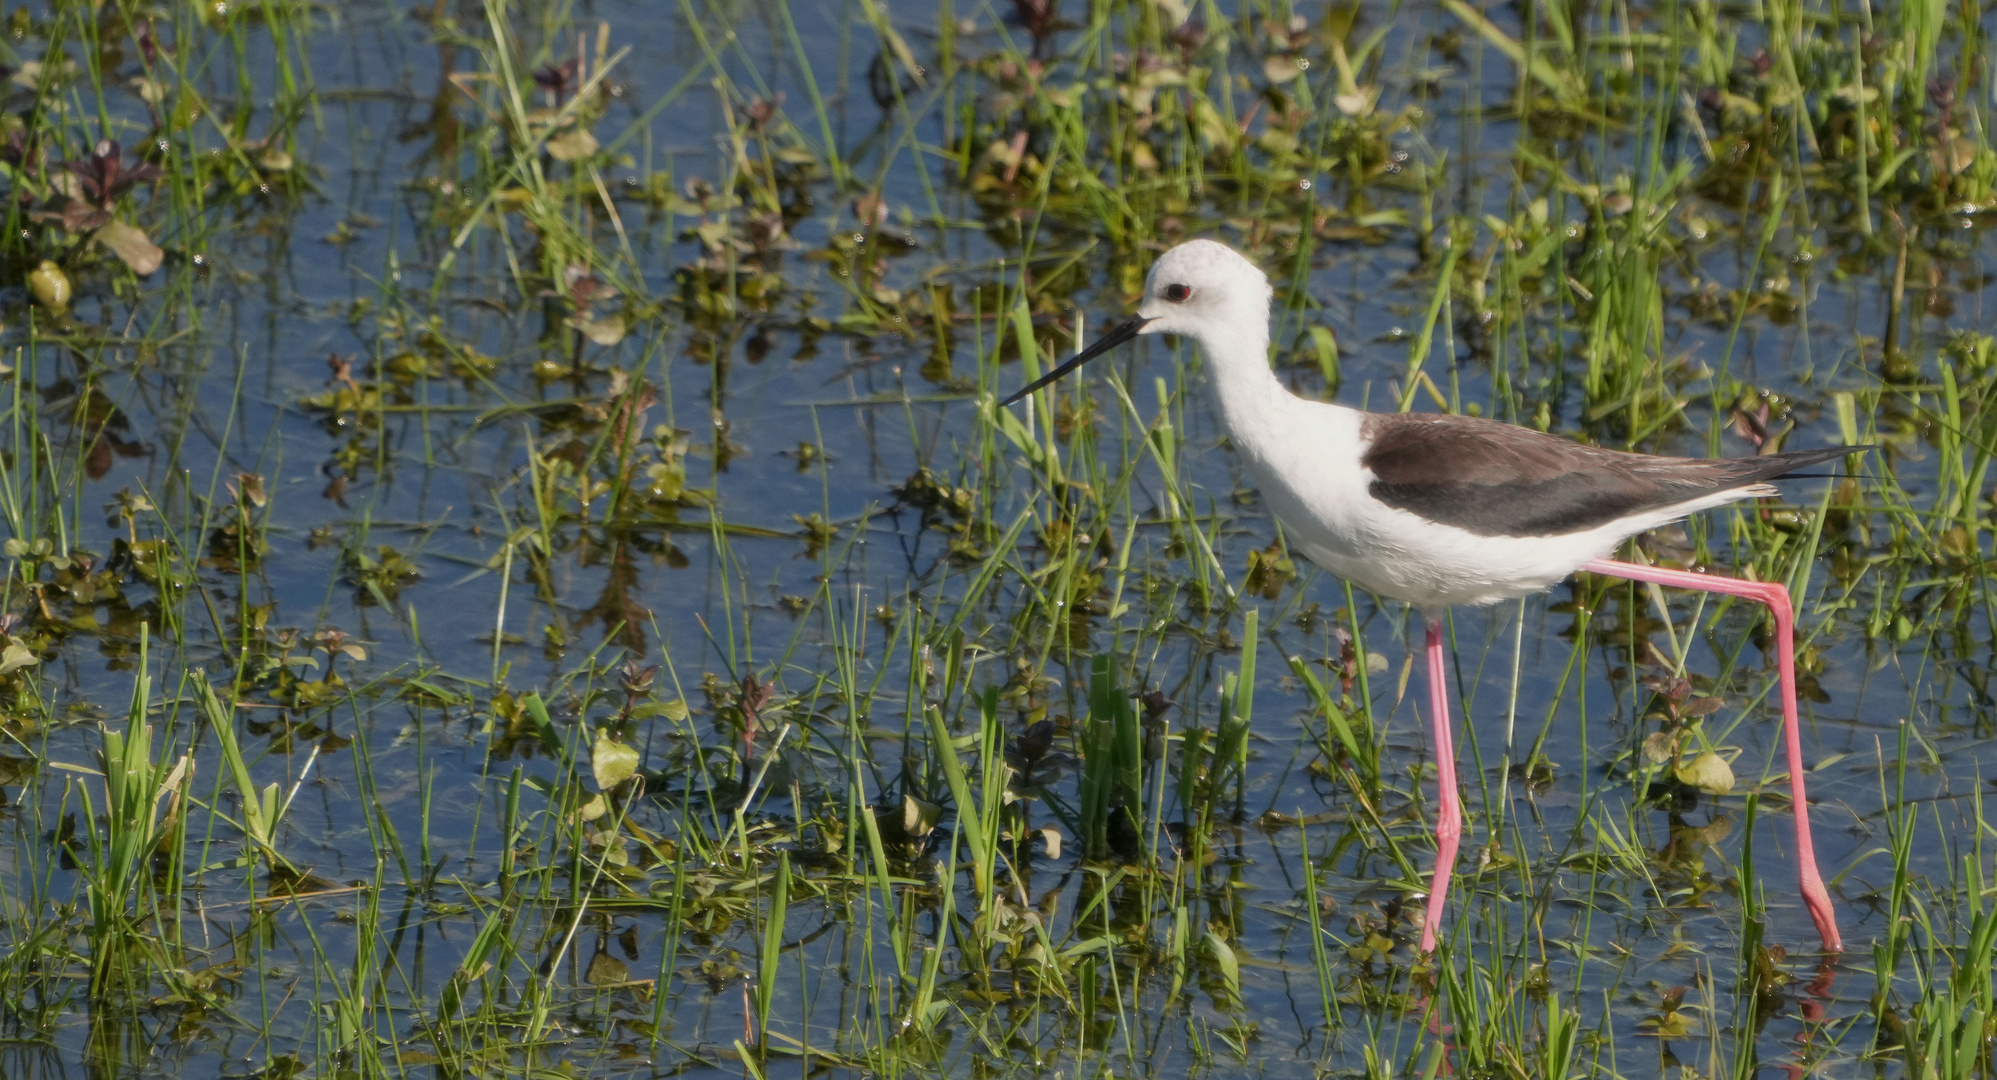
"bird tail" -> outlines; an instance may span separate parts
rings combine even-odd
[[[1805,467],[1845,456],[1869,451],[1875,448],[1871,443],[1851,446],[1823,447],[1770,455],[1762,460],[1781,462],[1781,471],[1774,474],[1772,478],[1778,478]]]
[[[1742,488],[1753,486],[1764,490],[1755,490],[1754,495],[1773,495],[1777,491],[1766,482],[1789,476],[1804,468],[1847,455],[1859,453],[1872,449],[1869,445],[1822,447],[1749,458],[1727,459],[1730,466],[1728,480]]]

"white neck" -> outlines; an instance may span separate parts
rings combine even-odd
[[[1266,313],[1248,313],[1231,321],[1234,327],[1200,334],[1197,339],[1208,362],[1209,376],[1222,423],[1237,448],[1253,456],[1262,456],[1261,437],[1269,431],[1269,421],[1295,399],[1274,374],[1268,360],[1269,337]]]

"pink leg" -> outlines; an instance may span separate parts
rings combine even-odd
[[[1426,638],[1426,667],[1431,712],[1430,721],[1438,774],[1439,815],[1436,826],[1437,852],[1430,890],[1425,906],[1421,953],[1433,952],[1457,855],[1461,827],[1461,819],[1450,716],[1448,706],[1448,685],[1444,665],[1441,618],[1438,614],[1425,614]]]
[[[1833,908],[1817,868],[1809,825],[1794,665],[1793,610],[1790,597],[1784,585],[1715,576],[1598,558],[1581,567],[1589,572],[1667,586],[1748,598],[1766,605],[1774,620],[1786,751],[1794,806],[1795,840],[1802,896],[1827,950],[1835,952],[1842,948]]]

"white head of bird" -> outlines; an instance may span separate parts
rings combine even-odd
[[[1135,316],[1113,327],[1089,347],[1002,401],[1001,406],[1010,405],[1093,359],[1140,335],[1171,334],[1191,338],[1203,348],[1219,383],[1241,385],[1265,381],[1274,386],[1267,360],[1269,313],[1273,292],[1267,276],[1251,261],[1224,244],[1202,238],[1181,243],[1161,255],[1148,274],[1143,297]]]
[[[1138,315],[1147,320],[1141,332],[1177,334],[1195,339],[1211,353],[1241,351],[1243,333],[1252,331],[1266,344],[1268,319],[1273,292],[1266,275],[1252,262],[1226,245],[1210,240],[1192,240],[1173,247],[1157,260],[1149,273]]]

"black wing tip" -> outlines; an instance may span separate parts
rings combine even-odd
[[[1803,450],[1778,453],[1763,459],[1781,470],[1764,473],[1762,479],[1777,479],[1790,476],[1793,470],[1841,457],[1867,452],[1878,448],[1877,444],[1856,444],[1854,445],[1819,447]]]

